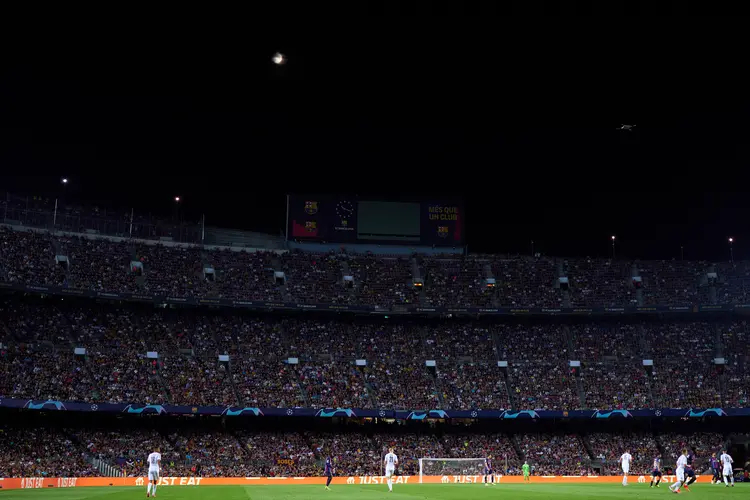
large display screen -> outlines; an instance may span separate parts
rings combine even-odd
[[[462,246],[464,242],[464,217],[462,204],[454,201],[413,200],[396,202],[352,197],[339,197],[312,195],[289,195],[287,199],[288,207],[287,234],[289,239],[304,241],[325,241],[335,243],[376,243],[449,246]]]

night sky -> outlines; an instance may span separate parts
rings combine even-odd
[[[552,39],[491,45],[414,38],[419,41],[359,41],[318,47],[308,40],[265,40],[240,53],[123,47],[103,55],[39,57],[3,66],[0,87],[0,191],[58,197],[62,175],[70,178],[65,199],[107,207],[171,215],[175,195],[183,197],[183,217],[217,225],[278,233],[284,226],[286,192],[314,192],[400,196],[460,196],[465,200],[467,241],[471,252],[530,253],[531,248],[552,255],[611,256],[611,235],[616,235],[618,258],[667,258],[684,258],[729,259],[727,237],[735,237],[734,258],[750,257],[750,229],[747,224],[750,97],[742,87],[744,64],[727,64],[728,55],[672,42],[648,47],[624,42],[603,48],[600,40],[565,43]],[[287,65],[275,66],[270,59],[278,49],[288,57]],[[638,124],[633,133],[614,130],[622,123]]]

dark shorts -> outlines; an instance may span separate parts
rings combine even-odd
[[[491,475],[493,474],[493,470],[491,469],[485,469],[485,470],[484,474],[487,475]]]
[[[695,477],[695,471],[692,469],[685,468],[685,475],[688,477]]]
[[[652,471],[651,476],[654,477],[662,477],[662,474],[660,470],[656,469]]]

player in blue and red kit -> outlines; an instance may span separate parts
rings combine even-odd
[[[683,486],[687,491],[690,491],[688,487],[689,486],[694,483],[697,479],[693,466],[694,456],[694,452],[692,451],[688,451],[687,458],[687,464],[685,468],[685,472],[686,480]]]
[[[716,457],[716,453],[712,453],[711,458],[710,456],[709,463],[713,474],[712,481],[711,479],[712,484],[720,484],[722,480],[721,477],[721,472],[719,460]]]
[[[491,457],[487,457],[484,464],[485,486],[489,486],[489,484],[495,485],[494,479],[494,475],[492,467],[492,461]]]
[[[660,463],[661,461],[659,457],[655,457],[653,462],[653,466],[651,476],[652,477],[650,487],[655,487],[653,486],[659,487],[659,484],[662,478],[662,474],[660,470]]]
[[[326,456],[325,467],[324,473],[326,477],[326,487],[325,485],[326,490],[330,490],[329,486],[332,480],[333,474],[334,472],[332,464],[332,460],[330,456]]]

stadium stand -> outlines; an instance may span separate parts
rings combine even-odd
[[[747,324],[740,315],[701,318],[668,316],[438,318],[301,315],[199,307],[170,307],[70,297],[64,298],[7,292],[0,295],[0,398],[118,403],[275,407],[407,409],[529,409],[542,410],[747,407],[750,382],[750,346]],[[372,305],[399,312],[404,306],[541,308],[721,304],[745,304],[749,295],[748,263],[626,261],[490,256],[391,256],[225,249],[34,231],[0,225],[0,282],[88,290],[308,304]],[[727,434],[633,430],[616,434],[564,429],[509,429],[506,434],[449,428],[415,428],[311,429],[266,431],[178,425],[176,429],[98,429],[77,427],[34,429],[9,423],[0,428],[0,447],[13,451],[0,457],[0,477],[100,475],[90,459],[97,458],[131,473],[140,473],[145,448],[160,446],[173,474],[216,476],[320,475],[322,458],[331,453],[340,475],[379,475],[382,456],[390,445],[400,450],[403,474],[417,474],[419,457],[493,457],[506,473],[515,472],[528,459],[537,474],[617,473],[616,458],[628,447],[635,458],[634,468],[645,471],[656,454],[672,462],[678,448],[689,444],[702,460],[726,443]],[[64,229],[100,226],[100,232],[128,236],[128,214],[98,216],[95,212],[70,209],[62,217]],[[168,223],[136,220],[136,235],[151,240],[195,241],[193,230]],[[48,201],[21,202],[7,199],[3,207],[35,225],[45,225]],[[342,276],[353,276],[353,286],[346,287]],[[423,280],[423,288],[411,286],[415,277]],[[85,355],[74,355],[73,348],[85,348]]]
[[[352,407],[394,409],[532,409],[541,410],[727,407],[747,405],[746,323],[739,321],[720,324],[724,334],[717,335],[716,325],[704,321],[573,324],[488,323],[484,321],[403,321],[363,318],[302,318],[271,315],[262,316],[196,308],[160,309],[134,304],[95,304],[85,300],[56,300],[4,294],[0,299],[0,342],[4,345],[0,367],[0,396],[94,402],[200,405],[247,405],[261,407]],[[723,349],[732,349],[727,365],[714,365],[714,355]],[[73,355],[73,347],[86,348],[86,355]],[[581,360],[581,368],[567,366],[570,359]],[[654,366],[643,367],[642,359],[654,359]],[[147,359],[148,351],[157,352],[158,359]],[[436,360],[436,367],[424,366],[429,359]],[[299,358],[299,364],[288,364],[289,357]],[[366,360],[366,366],[355,366],[356,359]],[[500,359],[508,362],[507,368],[497,366]],[[649,342],[650,337],[659,335],[660,342]],[[228,361],[218,361],[218,355],[228,355]]]
[[[180,297],[215,297],[251,300],[286,300],[302,304],[317,303],[373,305],[383,307],[418,305],[429,307],[493,307],[530,308],[651,306],[744,303],[748,293],[747,264],[743,262],[713,264],[688,261],[612,261],[608,259],[564,259],[476,255],[458,256],[415,256],[411,258],[353,254],[231,250],[221,247],[146,243],[142,240],[120,239],[116,241],[91,235],[55,234],[4,225],[0,230],[0,278],[6,282],[36,285],[57,285],[86,290],[144,292]],[[353,276],[352,288],[344,287],[344,275]],[[58,265],[55,256],[67,256],[67,265]],[[424,283],[421,289],[410,285],[416,277]],[[486,287],[486,279],[491,277],[497,281],[494,287]],[[275,272],[285,274],[282,283],[275,280]],[[207,267],[214,270],[210,280],[204,271]],[[140,262],[138,268],[131,268],[132,262]],[[559,280],[568,278],[564,287]]]
[[[418,475],[418,459],[422,457],[461,458],[493,457],[497,470],[504,474],[517,473],[522,463],[527,460],[537,475],[583,475],[597,473],[620,475],[617,458],[627,449],[634,456],[633,475],[648,474],[654,457],[662,457],[666,468],[671,468],[680,448],[686,446],[695,452],[698,471],[705,470],[708,457],[726,445],[726,437],[718,433],[702,432],[688,434],[627,431],[616,433],[513,433],[509,434],[485,433],[468,427],[458,432],[453,427],[391,430],[392,424],[368,429],[349,426],[329,431],[306,430],[297,432],[218,427],[211,423],[187,423],[177,420],[160,429],[144,422],[108,423],[109,427],[90,428],[68,422],[65,427],[41,429],[9,423],[0,428],[0,443],[7,452],[0,459],[0,472],[5,477],[36,477],[46,475],[61,477],[102,475],[91,463],[94,457],[132,476],[142,474],[146,452],[159,447],[163,456],[163,466],[169,475],[213,477],[224,476],[259,477],[320,475],[324,458],[331,455],[338,476],[382,475],[382,458],[390,446],[397,450],[402,462],[400,474]]]

